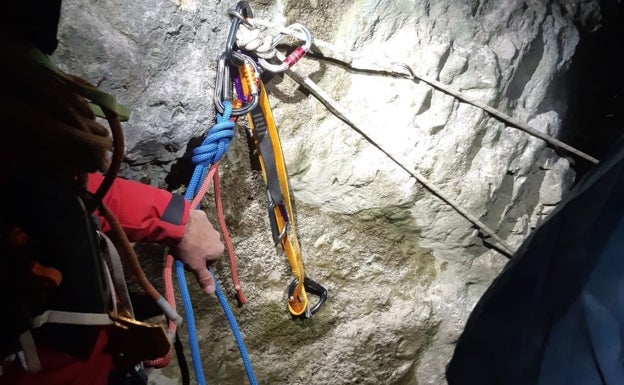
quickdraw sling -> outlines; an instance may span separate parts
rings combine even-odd
[[[279,137],[265,88],[260,77],[260,68],[254,59],[244,51],[237,50],[235,41],[240,25],[246,23],[246,18],[252,18],[253,14],[247,2],[240,1],[235,8],[227,11],[232,21],[224,51],[218,60],[214,99],[214,103],[218,113],[223,114],[226,109],[225,105],[234,103],[234,107],[230,112],[233,117],[247,115],[250,127],[250,133],[257,151],[263,176],[267,187],[268,211],[273,241],[275,245],[280,245],[284,251],[295,279],[288,285],[288,308],[293,318],[305,319],[310,317],[321,309],[327,299],[328,293],[324,287],[306,276],[301,251],[297,237],[292,199],[289,189],[288,175]],[[310,48],[310,43],[296,49],[277,67],[294,65]],[[309,303],[308,294],[318,296],[318,300],[313,306]],[[232,87],[236,92],[236,98],[232,92]]]
[[[274,244],[282,247],[295,277],[288,288],[288,309],[293,317],[305,319],[318,312],[327,300],[328,293],[325,288],[305,275],[301,251],[297,237],[294,212],[290,192],[288,175],[279,137],[264,85],[260,79],[258,83],[259,93],[259,101],[257,106],[249,112],[248,117],[250,128],[258,154],[267,190],[268,209],[270,225]],[[309,306],[308,293],[319,297],[318,303]],[[248,94],[247,83],[243,83],[243,93]]]

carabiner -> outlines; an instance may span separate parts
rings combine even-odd
[[[328,295],[328,291],[322,286],[316,282],[306,276],[304,279],[303,286],[306,292],[307,293],[312,294],[319,297],[318,301],[315,305],[310,308],[309,305],[303,313],[295,315],[291,312],[293,319],[297,318],[304,319],[309,318],[320,310],[326,302]],[[296,288],[299,282],[299,281],[296,277],[291,283],[288,288],[288,298],[290,299],[294,296]]]
[[[232,101],[232,94],[230,82],[231,82],[230,75],[230,69],[227,63],[228,54],[224,52],[220,56],[217,62],[217,71],[215,77],[215,84],[213,98],[214,103],[219,113],[223,113],[224,110],[223,101]]]
[[[231,116],[240,116],[246,114],[257,106],[259,101],[259,88],[253,83],[258,81],[259,77],[259,71],[255,61],[248,56],[238,52],[233,51],[229,53],[225,52],[219,57],[217,65],[217,71],[213,99],[215,106],[219,113],[224,113],[224,108],[223,101],[232,101],[232,84],[230,74],[229,62],[238,63],[237,65],[243,65],[248,67],[247,71],[251,71],[254,73],[249,75],[247,81],[252,84],[248,84],[251,100],[241,108],[233,108]]]
[[[231,18],[231,24],[225,46],[225,52],[229,59],[234,50],[238,28],[241,22],[250,27],[252,27],[250,23],[246,21],[246,18],[253,18],[253,13],[249,4],[245,1],[239,1],[234,9],[229,9],[228,14]]]
[[[313,37],[307,28],[301,24],[296,23],[289,26],[288,29],[296,31],[303,35],[305,42],[303,45],[298,47],[291,53],[279,64],[273,64],[262,58],[261,57],[258,61],[261,67],[272,72],[283,72],[287,70],[302,58],[311,48],[313,41]],[[279,35],[272,43],[271,47],[274,48],[285,35]]]

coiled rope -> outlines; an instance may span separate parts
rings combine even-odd
[[[217,122],[209,131],[203,143],[194,150],[192,160],[196,165],[184,197],[191,201],[191,209],[196,209],[204,195],[210,180],[214,175],[218,175],[218,163],[229,147],[230,142],[234,135],[233,131],[235,124],[229,119],[233,108],[231,102],[225,101],[223,114],[217,113]],[[180,261],[176,261],[176,271],[182,297],[187,323],[192,361],[197,383],[201,385],[206,385],[194,318],[194,313],[188,288],[184,274],[184,264]],[[215,284],[215,293],[233,332],[245,369],[250,384],[256,385],[257,381],[251,365],[248,353],[236,321],[228,304],[227,299],[218,284],[216,278],[211,270]],[[228,236],[227,235],[228,252],[234,251]],[[222,221],[222,232],[225,227]]]

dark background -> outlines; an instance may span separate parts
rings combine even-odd
[[[568,115],[565,119],[563,140],[598,159],[602,159],[617,146],[622,145],[621,140],[624,135],[624,64],[622,48],[624,48],[624,5],[622,0],[601,0],[602,17],[601,28],[595,31],[588,31],[579,26],[581,39],[571,67],[570,83],[567,88],[570,93]],[[586,161],[577,161],[576,168],[580,177],[593,166]]]

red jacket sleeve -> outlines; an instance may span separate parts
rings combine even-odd
[[[139,241],[163,243],[174,245],[180,241],[184,234],[184,227],[188,219],[190,205],[188,201],[181,196],[149,185],[123,179],[117,178],[105,196],[103,201],[116,216],[130,241],[134,242]],[[89,174],[88,191],[95,192],[103,179],[101,174]],[[98,214],[102,231],[106,232],[110,231],[110,226],[104,218]]]

